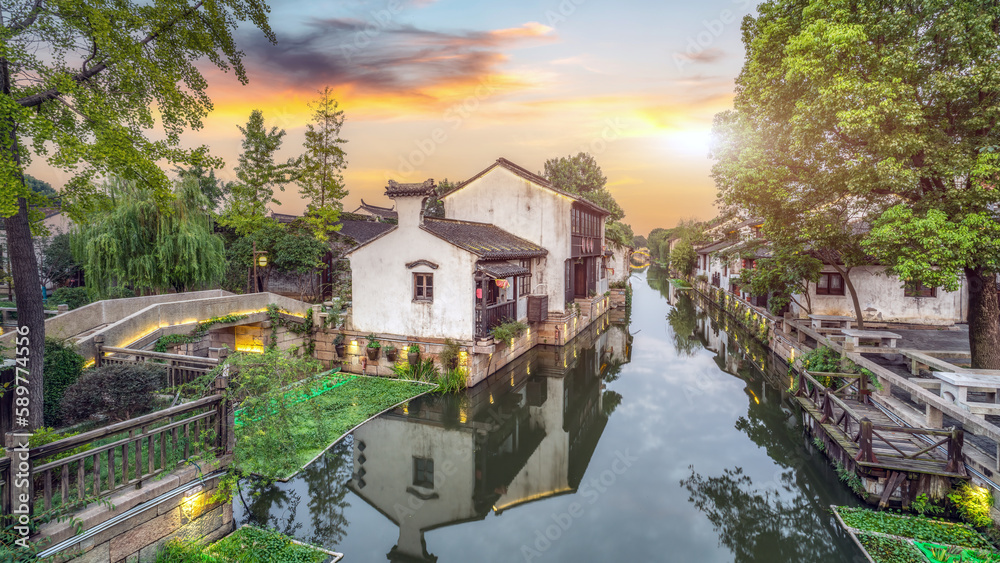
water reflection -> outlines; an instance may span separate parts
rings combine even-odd
[[[297,476],[292,487],[278,483],[269,486],[251,485],[243,522],[265,525],[328,547],[339,545],[349,525],[347,494],[353,493],[398,528],[398,540],[386,556],[391,561],[437,561],[427,550],[424,532],[484,518],[491,512],[498,516],[531,502],[576,492],[611,414],[622,403],[622,395],[605,387],[620,377],[623,366],[630,362],[632,337],[625,326],[606,316],[565,346],[539,346],[466,394],[421,397],[360,427],[353,436]],[[303,534],[301,518],[296,518],[303,483],[307,491],[311,533]]]
[[[427,552],[424,531],[485,518],[491,511],[499,515],[527,503],[576,491],[611,413],[621,401],[621,396],[604,388],[605,379],[615,379],[629,356],[630,338],[624,326],[600,323],[601,335],[596,328],[563,347],[545,346],[534,349],[530,354],[469,394],[421,398],[356,430],[353,457],[355,471],[348,487],[400,528],[398,541],[387,556],[390,561],[436,561],[436,557]]]
[[[837,474],[822,461],[805,439],[785,391],[787,367],[780,359],[772,357],[767,347],[717,307],[693,291],[679,291],[662,278],[650,278],[649,284],[673,305],[667,316],[675,349],[679,355],[692,355],[702,349],[714,352],[714,361],[721,370],[746,381],[747,413],[736,420],[734,427],[763,449],[777,466],[771,479],[754,479],[739,466],[723,469],[721,475],[705,476],[690,465],[690,475],[680,483],[689,495],[688,501],[707,517],[722,544],[731,551],[737,563],[767,561],[865,561],[861,555],[853,551],[850,542],[828,513],[831,498],[840,504],[857,504],[857,499],[842,487],[820,490],[817,484],[837,484]]]

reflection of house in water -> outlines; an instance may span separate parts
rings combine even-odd
[[[621,397],[604,389],[606,374],[629,360],[631,338],[624,327],[610,325],[603,319],[564,347],[539,346],[471,391],[474,395],[426,396],[360,427],[354,434],[354,474],[349,487],[399,527],[399,540],[388,556],[391,561],[436,561],[436,557],[427,553],[423,535],[427,530],[484,518],[491,511],[499,514],[525,503],[576,491],[611,413]]]

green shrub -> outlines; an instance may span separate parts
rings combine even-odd
[[[437,380],[439,376],[439,372],[432,359],[425,359],[412,366],[406,361],[396,363],[391,369],[396,377],[400,379],[416,381],[432,382]]]
[[[884,512],[877,512],[862,508],[839,507],[838,511],[846,524],[860,530],[864,530],[924,541],[987,549],[992,547],[983,537],[969,526],[925,517],[910,517]]]
[[[30,448],[34,448],[52,443],[60,440],[78,435],[80,432],[72,432],[60,433],[49,427],[43,427],[36,430],[29,438],[29,444]],[[35,460],[36,465],[47,463],[75,455],[89,450],[92,446],[85,444],[71,450],[57,455]]]
[[[66,389],[78,381],[81,375],[84,363],[84,358],[76,353],[73,346],[53,339],[46,339],[43,366],[43,417],[45,426],[58,426],[63,423],[62,408],[62,402]]]
[[[203,552],[203,548],[195,543],[184,541],[177,539],[173,539],[164,544],[157,553],[154,563],[223,563],[218,559]]]
[[[418,353],[420,352],[419,345],[415,344],[412,344],[408,346],[407,351],[409,353]]]
[[[446,339],[444,345],[443,349],[438,358],[443,370],[450,370],[455,369],[458,365],[459,354],[461,349],[458,343],[451,339]]]
[[[139,364],[125,365],[117,364],[104,366],[85,372],[78,381],[66,390],[62,405],[63,415],[69,423],[87,420],[97,415],[103,415],[112,421],[123,421],[147,412],[153,407],[156,391],[162,388],[165,382],[166,369],[160,364]]]
[[[468,372],[464,369],[460,368],[457,368],[446,371],[437,378],[438,387],[434,390],[439,393],[453,393],[462,391],[466,389]]]
[[[994,503],[993,493],[990,489],[971,485],[966,482],[961,484],[948,495],[948,499],[952,502],[962,519],[977,527],[983,528],[992,526],[992,520],[990,516],[990,509]]]
[[[65,304],[72,310],[88,304],[91,302],[85,287],[64,287],[53,290],[46,303],[48,307],[53,308],[58,305]]]
[[[377,340],[377,336],[373,333],[371,333],[366,337],[367,341],[367,348],[372,349],[377,349],[381,348],[381,343]]]
[[[289,537],[275,531],[249,526],[245,526],[211,546],[207,552],[217,557],[219,561],[237,563],[319,563],[328,559],[328,555],[317,550],[291,542]]]
[[[528,329],[528,325],[519,321],[507,321],[494,327],[491,331],[491,335],[497,340],[501,341],[510,345],[513,339],[520,336]]]
[[[191,343],[201,339],[199,338],[201,337],[188,334],[173,334],[160,337],[154,345],[153,350],[156,352],[165,353],[172,347],[177,345]]]
[[[108,289],[107,293],[107,297],[110,299],[131,298],[136,297],[135,291],[127,287],[118,286]]]

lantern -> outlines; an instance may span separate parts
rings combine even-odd
[[[267,255],[262,253],[257,258],[257,265],[260,267],[267,267],[268,263]]]

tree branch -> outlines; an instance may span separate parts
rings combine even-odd
[[[12,23],[7,29],[11,32],[14,33],[22,31],[34,23],[41,11],[43,3],[43,0],[35,0],[35,3],[27,15],[21,21]]]
[[[145,46],[151,42],[196,11],[203,5],[205,0],[199,0],[195,5],[191,7],[182,14],[172,19],[162,28],[150,33],[136,45]],[[57,87],[18,99],[18,104],[22,107],[35,107],[46,101],[54,99],[62,94]],[[94,66],[73,76],[71,79],[78,84],[88,80],[108,68],[114,62],[102,61]]]

